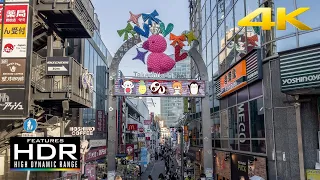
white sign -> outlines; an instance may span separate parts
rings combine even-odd
[[[23,133],[22,132],[21,137],[37,137],[35,133]]]
[[[145,137],[138,137],[138,142],[144,142],[145,141]]]
[[[95,127],[70,127],[69,130],[71,133],[71,135],[77,135],[75,136],[84,135],[93,135],[93,133],[95,129]]]
[[[99,139],[97,140],[90,140],[90,146],[91,148],[95,147],[106,146],[106,139]]]
[[[26,57],[27,45],[27,39],[12,39],[4,38],[2,42],[2,57]]]
[[[67,70],[65,66],[57,66],[55,67],[48,67],[48,71],[60,71],[58,72],[64,71],[68,71],[68,68]]]

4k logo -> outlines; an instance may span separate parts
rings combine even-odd
[[[286,24],[287,22],[291,24],[300,30],[313,30],[310,27],[295,18],[310,9],[309,7],[302,7],[295,10],[287,14],[285,8],[281,7],[282,8],[277,8],[277,14],[276,18],[277,20],[276,22],[272,22],[272,12],[271,8],[259,8],[255,10],[242,19],[238,21],[238,26],[244,26],[242,27],[249,26],[258,27],[262,27],[262,30],[271,30],[272,27],[276,26],[278,31],[279,30],[286,30]],[[262,22],[252,22],[252,20],[256,17],[260,15],[261,13],[262,18]]]

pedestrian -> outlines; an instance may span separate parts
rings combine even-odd
[[[117,175],[119,176],[116,176],[115,180],[122,180],[121,176]]]
[[[148,178],[148,180],[153,180],[151,175],[149,175]]]
[[[155,160],[158,160],[158,154],[159,153],[155,152]]]
[[[165,180],[165,178],[163,174],[161,172],[158,177],[158,180]]]

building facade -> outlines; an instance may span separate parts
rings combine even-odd
[[[255,175],[268,179],[305,179],[307,169],[313,169],[319,161],[317,158],[319,122],[318,109],[319,104],[317,92],[319,82],[316,70],[318,66],[319,59],[317,51],[320,40],[319,35],[320,24],[311,20],[319,14],[317,8],[319,4],[309,0],[270,1],[248,0],[208,0],[194,1],[190,0],[190,29],[194,31],[200,41],[199,49],[208,67],[213,107],[211,119],[213,123],[212,131],[214,155],[214,174],[217,179],[238,179],[242,177],[246,179]],[[286,30],[278,30],[264,31],[257,27],[238,27],[237,22],[244,17],[259,7],[269,7],[274,11],[279,7],[285,7],[288,13],[300,7],[310,7],[309,11],[298,17],[299,20],[311,27],[312,31],[302,31],[288,24]],[[201,124],[199,124],[194,137],[201,137]],[[198,72],[191,63],[192,76],[197,77]],[[260,21],[259,16],[253,21]],[[202,148],[200,144],[193,147]],[[191,106],[196,106],[191,100]]]
[[[183,98],[177,97],[161,97],[160,100],[160,109],[162,118],[165,120],[165,123],[168,127],[173,126],[177,123],[180,117],[181,116],[182,116],[184,112],[183,107],[184,109]],[[170,77],[173,79],[187,79],[191,77],[190,62],[190,58],[188,58],[184,60],[176,63],[175,67],[169,72],[164,75]],[[172,58],[174,58],[174,55],[171,55]]]

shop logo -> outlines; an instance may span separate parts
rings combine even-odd
[[[242,104],[238,106],[238,117],[239,127],[238,125],[239,131],[239,138],[246,138],[246,134],[245,119],[244,108],[244,104]],[[243,143],[247,140],[240,140],[240,143]]]
[[[310,27],[295,18],[310,9],[309,7],[302,7],[295,10],[287,14],[286,12],[286,8],[280,7],[282,8],[277,8],[276,17],[277,22],[272,22],[272,12],[271,8],[259,8],[255,10],[242,19],[238,21],[238,26],[242,26],[244,27],[248,26],[257,27],[262,27],[262,30],[271,30],[272,27],[276,26],[277,30],[286,30],[286,24],[287,22],[291,24],[300,30],[313,30]],[[257,16],[260,16],[260,14],[262,18],[261,22],[254,22]]]
[[[13,45],[10,43],[9,43],[5,45],[4,48],[4,52],[9,53],[11,53],[14,49],[14,45]]]
[[[320,74],[316,75],[312,75],[299,77],[287,79],[283,79],[282,81],[283,85],[295,84],[298,83],[309,82],[316,81],[320,80]]]

